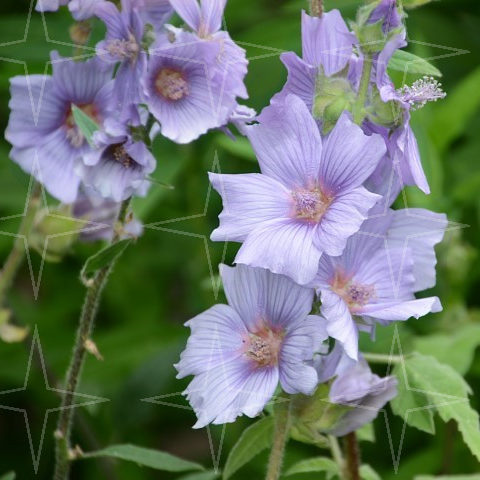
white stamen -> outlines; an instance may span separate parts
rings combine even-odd
[[[446,93],[441,89],[441,84],[431,76],[424,76],[423,78],[416,81],[410,86],[406,85],[399,89],[397,91],[402,100],[410,105],[414,111],[424,106],[428,101],[436,101],[445,97]]]

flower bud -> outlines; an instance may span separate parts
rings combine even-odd
[[[401,124],[403,117],[403,112],[399,103],[392,100],[393,101],[384,102],[381,98],[377,86],[372,86],[372,92],[369,99],[368,105],[366,110],[367,118],[375,124],[384,126],[388,128],[392,128]]]
[[[82,46],[87,45],[92,29],[91,23],[88,21],[79,21],[70,26],[69,31],[70,37],[75,44],[75,45]]]
[[[61,260],[78,238],[78,228],[77,221],[72,215],[70,206],[65,205],[61,205],[54,209],[43,209],[38,212],[35,219],[34,225],[29,238],[30,245],[41,255],[48,261],[57,262]]]

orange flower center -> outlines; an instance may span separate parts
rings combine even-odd
[[[319,222],[332,202],[332,198],[328,195],[319,187],[315,187],[310,189],[299,189],[292,192],[292,196],[294,203],[293,217],[299,219],[315,223]]]

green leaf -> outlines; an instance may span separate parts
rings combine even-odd
[[[426,75],[441,77],[442,75],[440,71],[434,66],[424,59],[404,50],[396,50],[388,64],[388,69],[404,72],[411,74]]]
[[[91,147],[95,148],[96,146],[93,141],[93,134],[100,129],[99,125],[89,116],[83,111],[72,103],[71,108],[74,120],[77,126],[80,130]]]
[[[201,470],[204,468],[199,464],[185,460],[165,452],[149,449],[128,444],[111,446],[101,450],[84,454],[81,458],[87,458],[110,457],[120,459],[137,463],[138,465],[150,467],[154,469],[171,472],[181,472],[195,470]]]
[[[249,141],[245,138],[239,137],[234,140],[224,135],[216,137],[216,142],[218,146],[227,152],[231,154],[240,158],[254,162],[256,162],[256,156],[252,147]]]
[[[461,374],[466,374],[474,358],[475,349],[480,345],[480,324],[468,324],[460,326],[456,332],[452,334],[438,334],[421,337],[416,337],[414,345],[414,350],[425,355],[430,355],[436,358],[440,362],[449,365]]]
[[[132,239],[123,239],[113,244],[109,245],[97,253],[87,259],[81,271],[81,280],[87,285],[90,283],[93,276],[96,272],[112,263],[119,257],[132,241]]]
[[[213,471],[206,471],[208,472],[203,472],[188,474],[178,478],[177,480],[213,480],[218,478],[220,474]]]
[[[405,360],[405,370],[408,380],[408,385],[411,390],[420,390],[428,400],[427,406],[433,406],[443,421],[455,420],[466,444],[474,455],[480,460],[480,433],[478,413],[470,405],[468,399],[471,389],[461,376],[449,365],[441,364],[434,358],[414,353]]]
[[[356,429],[357,439],[360,441],[364,441],[375,442],[375,432],[372,423],[368,423],[360,427],[357,431]]]
[[[299,462],[294,465],[286,472],[286,476],[288,476],[300,473],[321,472],[325,472],[327,480],[329,480],[340,473],[337,465],[332,459],[325,457],[316,457],[309,459],[303,460]]]
[[[364,480],[381,480],[381,477],[367,464],[360,466],[360,471],[359,471],[361,479]]]
[[[0,480],[15,480],[16,476],[16,474],[12,471],[5,474],[0,477]]]
[[[238,470],[247,463],[259,453],[270,446],[272,441],[274,426],[273,417],[267,416],[245,429],[235,445],[230,452],[226,462],[223,474],[223,480],[227,480]]]
[[[436,107],[435,114],[429,127],[430,134],[440,150],[447,148],[449,144],[464,132],[467,124],[477,112],[480,105],[480,90],[478,86],[480,83],[480,66],[457,84],[454,90],[447,92],[447,97],[440,103]]]
[[[471,475],[459,475],[437,476],[432,476],[424,475],[416,476],[415,475],[414,480],[480,480],[480,474],[475,474]]]

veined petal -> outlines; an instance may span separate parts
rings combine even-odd
[[[287,189],[277,181],[265,175],[257,174],[222,174],[208,173],[212,185],[222,197],[224,207],[222,212],[219,216],[220,226],[212,232],[211,238],[215,241],[237,241],[242,242],[251,231],[266,222],[274,219],[287,218],[291,207],[291,197]]]
[[[307,107],[300,98],[293,95],[287,95],[282,117],[275,120],[272,115],[263,123],[245,128],[248,136],[257,155],[262,173],[275,179],[292,189],[300,187],[307,187],[316,180],[322,149],[322,143],[318,128]]]
[[[312,281],[315,276],[321,253],[314,245],[313,238],[315,234],[316,226],[291,220],[280,219],[271,221],[256,229],[247,236],[235,259],[236,263],[250,265],[248,266],[266,268],[275,273],[286,275],[301,285]]]
[[[197,0],[170,0],[170,3],[177,13],[193,30],[198,31],[201,21],[201,13],[199,5]]]

